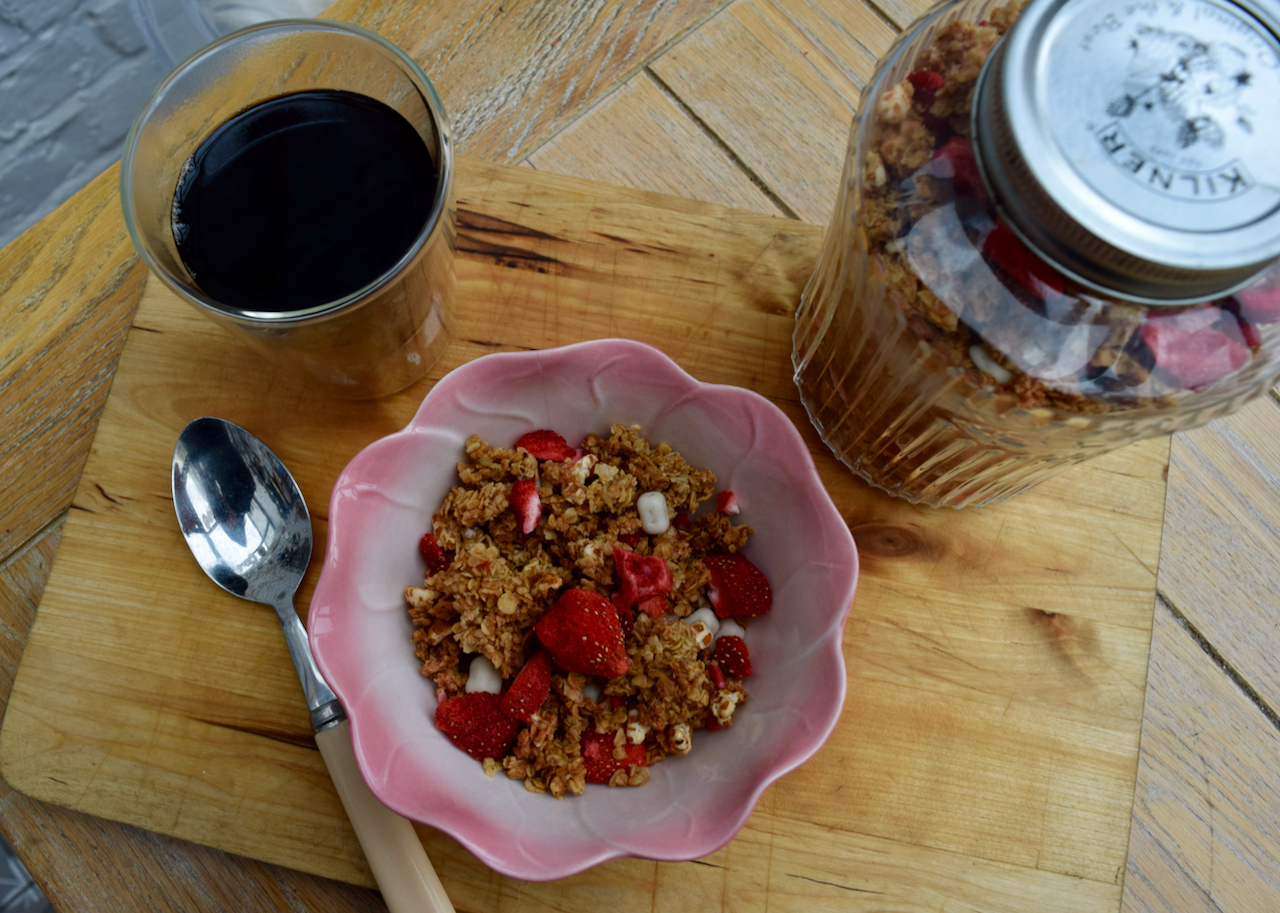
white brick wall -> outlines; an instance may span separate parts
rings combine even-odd
[[[0,246],[4,245],[118,159],[128,126],[165,71],[147,48],[124,0],[0,0]]]

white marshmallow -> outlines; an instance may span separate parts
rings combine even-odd
[[[670,519],[665,498],[661,492],[652,491],[641,494],[637,500],[637,509],[640,517],[643,530],[650,535],[659,535],[667,531],[670,525]]]
[[[745,639],[745,629],[732,618],[720,620],[719,630],[716,635],[717,638],[727,636],[737,636]]]
[[[488,658],[482,655],[477,655],[470,663],[467,682],[464,689],[466,693],[486,692],[494,694],[500,694],[502,689],[502,679],[496,668]]]
[[[599,703],[602,693],[602,686],[597,682],[593,681],[589,681],[583,684],[582,691],[583,695],[594,702]]]
[[[693,628],[695,635],[695,641],[700,651],[711,645],[720,627],[720,621],[712,609],[704,607],[694,611],[685,619]]]

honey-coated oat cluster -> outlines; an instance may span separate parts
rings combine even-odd
[[[734,493],[717,490],[713,473],[693,468],[667,444],[651,445],[636,427],[613,426],[607,439],[591,434],[575,449],[553,430],[531,431],[509,448],[493,446],[473,435],[466,443],[466,461],[458,465],[459,483],[448,492],[420,546],[427,565],[423,584],[406,590],[417,655],[437,689],[436,725],[494,775],[501,770],[533,792],[580,795],[588,781],[616,786],[643,784],[653,763],[691,751],[695,731],[727,727],[746,698],[743,680],[752,673],[745,637],[748,620],[769,610],[772,599],[766,578],[740,551],[753,530],[731,522],[738,510]],[[715,509],[698,510],[715,494]]]

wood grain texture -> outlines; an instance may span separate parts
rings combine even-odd
[[[37,537],[70,503],[133,305],[142,290],[142,272],[93,262],[94,248],[129,252],[115,207],[115,177],[107,175],[0,256],[0,587],[43,585],[52,544]],[[1280,765],[1280,751],[1267,738],[1274,728],[1262,711],[1218,680],[1222,673],[1185,631],[1157,625],[1140,800],[1135,810],[1125,913],[1273,909],[1259,891],[1274,885],[1272,771]],[[351,15],[436,59],[428,65],[455,114],[467,111],[462,149],[474,155],[512,156],[510,140],[535,122],[516,161],[610,104],[613,88],[686,42],[724,3],[574,3],[598,20],[542,3],[413,4],[393,0],[341,3],[331,15]],[[1273,660],[1280,643],[1267,603],[1280,575],[1280,552],[1268,540],[1276,467],[1264,403],[1252,407],[1262,425],[1212,427],[1175,441],[1160,586],[1274,708]],[[379,909],[376,894],[37,802],[0,785],[0,822],[59,910],[118,910],[126,897],[134,909],[180,910]],[[1020,879],[998,880],[999,869],[940,851],[913,856],[898,870],[876,842],[865,843],[857,881],[826,830],[810,841],[820,851],[805,871],[789,867],[775,840],[750,826],[715,862],[719,880],[688,877],[703,866],[630,865],[562,887],[574,905],[620,896],[619,882],[651,892],[654,909],[742,908],[853,909],[885,909],[885,897],[863,892],[908,877],[927,885],[928,902],[912,909],[938,910],[947,902],[935,889],[944,882],[959,909],[1054,909]],[[736,33],[774,48],[806,77],[820,79],[853,105],[868,61],[926,5],[915,0],[882,0],[872,8],[838,0],[755,0],[756,19],[779,31],[778,42],[762,42],[746,27]],[[424,834],[434,853],[455,853],[450,882],[472,909],[544,908],[558,903],[554,891],[530,900],[519,886],[468,867],[465,853],[440,836]],[[1097,670],[1075,627],[1045,614],[1031,628],[1058,645],[1058,660]],[[0,654],[12,661],[25,641],[31,605],[0,598]],[[860,537],[891,557],[918,547],[922,538],[913,523],[861,528]],[[516,270],[540,268],[493,227],[472,233],[473,250],[504,257]],[[721,44],[715,54],[688,58],[690,82],[709,69],[716,78],[735,48]],[[753,128],[765,134],[756,164],[773,154],[772,122],[756,115]],[[946,651],[922,636],[917,647],[920,670]],[[979,631],[959,636],[960,656],[982,655]],[[1044,881],[1070,903],[1080,881]],[[595,39],[616,26],[629,29],[630,42]],[[839,170],[802,152],[819,177]],[[662,32],[635,43],[637,22]],[[580,39],[549,45],[555,27]],[[772,188],[773,171],[753,168],[760,183]],[[491,79],[506,87],[502,94],[485,94]],[[561,159],[554,170],[577,171],[578,165]],[[749,149],[754,140],[744,128],[737,141]],[[945,664],[946,675],[967,667],[954,660]],[[1237,874],[1226,890],[1223,863]],[[1076,703],[1089,700],[1077,677]],[[747,161],[723,136],[711,135]],[[1070,497],[1091,497],[1084,485]]]
[[[116,359],[124,341],[128,319],[147,274],[126,234],[118,198],[118,168],[111,168],[57,210],[0,252],[0,465],[0,561],[67,509],[91,442],[94,423],[108,392]]]
[[[1136,764],[1168,442],[1148,442],[1099,459],[1007,504],[975,514],[912,507],[859,485],[825,450],[805,421],[789,376],[791,308],[815,258],[822,228],[643,192],[463,160],[460,167],[459,338],[427,379],[403,394],[368,405],[325,401],[150,284],[123,355],[0,734],[0,768],[11,784],[41,799],[272,862],[367,884],[370,879],[310,738],[297,685],[271,613],[213,590],[183,549],[168,497],[168,458],[177,432],[191,417],[213,411],[256,430],[283,456],[315,506],[317,549],[299,603],[309,600],[325,539],[324,492],[357,449],[406,422],[427,386],[449,368],[490,350],[548,346],[613,334],[650,341],[703,380],[750,386],[777,401],[805,435],[828,489],[863,547],[863,580],[845,641],[851,693],[841,724],[819,756],[768,789],[740,838],[698,864],[616,861],[552,885],[522,885],[496,876],[442,834],[421,830],[448,890],[463,909],[595,910],[604,891],[624,910],[650,909],[655,897],[705,896],[740,909],[806,909],[838,900],[842,909],[927,909],[976,901],[991,910],[1112,911],[1118,909]]]
[[[339,0],[325,15],[366,27],[393,41],[419,63],[441,92],[460,152],[500,163],[517,161],[575,118],[583,108],[602,97],[723,5],[726,0],[598,0],[588,3],[565,3],[558,0],[489,0],[461,5],[450,3],[388,3],[375,0]]]
[[[1170,524],[1159,584],[1168,598],[1273,708],[1280,709],[1280,632],[1275,614],[1280,604],[1280,403],[1265,396],[1236,414],[1176,437],[1172,453],[1168,510],[1177,521]]]
[[[5,831],[55,909],[92,913],[114,913],[122,908],[122,898],[132,898],[131,910],[181,909],[186,911],[305,910],[315,913],[375,913],[386,910],[377,892],[240,857],[231,857],[213,849],[34,800],[0,782],[0,818],[6,825]],[[57,523],[0,566],[0,712],[5,706],[23,647],[57,549],[62,524]]]
[[[851,100],[832,87],[816,64],[804,56],[807,49],[794,34],[777,31],[778,18],[768,19],[750,0],[737,0],[652,64],[650,69],[703,122],[802,220],[825,225],[833,208],[854,108]]]
[[[533,152],[526,162],[541,170],[772,214],[784,214],[735,164],[730,156],[667,96],[647,73],[641,72],[590,112]]]
[[[855,103],[872,74],[877,61],[885,53],[897,34],[897,30],[888,23],[870,6],[846,0],[756,0],[757,7],[763,15],[783,28],[778,17],[785,17],[791,29],[803,36],[793,39],[805,55],[851,103]]]
[[[1123,913],[1222,913],[1226,911],[1274,911],[1280,908],[1280,776],[1274,760],[1280,753],[1280,733],[1223,671],[1212,664],[1167,608],[1157,611],[1152,649],[1151,670],[1135,811],[1135,831],[1125,889]]]

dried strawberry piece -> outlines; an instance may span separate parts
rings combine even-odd
[[[500,710],[498,695],[487,692],[472,692],[441,701],[436,708],[435,723],[458,747],[477,760],[488,758],[501,759],[506,755],[521,725]]]
[[[561,461],[575,459],[577,455],[576,449],[569,446],[564,438],[556,432],[544,429],[540,429],[525,434],[516,443],[516,448],[523,448],[537,459],[542,460]]]
[[[622,750],[623,758],[615,758],[614,734],[599,734],[592,729],[584,732],[581,742],[581,753],[585,766],[587,783],[607,784],[614,773],[619,770],[625,770],[633,766],[647,767],[647,750],[643,744],[624,743]]]
[[[1280,322],[1280,276],[1269,278],[1265,282],[1237,292],[1234,297],[1238,305],[1241,318],[1254,324],[1268,324]]]
[[[1152,311],[1138,332],[1153,354],[1157,368],[1185,389],[1199,390],[1209,386],[1239,369],[1249,360],[1250,352],[1236,323],[1222,320],[1223,312],[1212,305],[1171,312]]]
[[[707,595],[717,616],[721,618],[734,617],[754,617],[768,612],[772,605],[772,594],[767,578],[750,560],[740,553],[709,555],[702,560],[712,577]]]
[[[986,188],[978,168],[970,140],[959,136],[952,136],[938,149],[932,158],[946,160],[951,167],[953,188],[957,194],[984,200],[988,199]]]
[[[717,512],[728,515],[736,515],[740,513],[740,506],[736,494],[731,490],[721,491],[717,496]]]
[[[643,536],[639,533],[625,533],[618,536],[618,540],[630,548],[634,548],[640,541]]]
[[[622,596],[620,592],[615,592],[611,598],[611,601],[614,606],[619,619],[620,625],[623,632],[624,640],[629,638],[634,629],[635,619],[634,612],[631,606],[623,604]]]
[[[689,512],[681,510],[677,512],[672,520],[675,526],[684,529],[689,528],[692,524],[692,518]]]
[[[447,569],[452,564],[448,556],[440,546],[432,533],[425,533],[419,543],[419,552],[427,563],[428,569],[431,574],[435,574]]]
[[[613,555],[619,579],[622,604],[632,606],[654,596],[664,595],[671,591],[674,584],[672,572],[665,558],[658,556],[641,556],[621,547],[620,543],[614,542]]]
[[[922,108],[927,109],[931,106],[937,94],[945,86],[945,81],[942,75],[934,71],[921,69],[911,73],[906,77],[913,87],[913,98]]]
[[[538,639],[550,652],[556,663],[567,671],[612,678],[625,673],[629,667],[621,624],[615,606],[600,594],[590,590],[572,589],[564,592],[534,627]]]
[[[722,669],[717,665],[709,664],[705,666],[706,672],[713,684],[718,689],[724,689],[726,682]]]
[[[521,532],[527,535],[535,530],[541,514],[541,502],[535,481],[531,479],[520,479],[513,484],[510,496],[510,504],[518,520]]]
[[[501,697],[500,708],[503,713],[516,720],[527,722],[546,700],[550,691],[552,662],[550,653],[544,649],[538,649],[516,676],[506,693]]]
[[[1036,295],[1044,297],[1049,291],[1063,293],[1065,289],[1065,280],[1057,271],[1043,261],[1021,241],[1002,219],[997,219],[996,225],[983,241],[982,252],[987,261],[998,267],[1016,283]]]
[[[735,635],[726,635],[716,639],[713,649],[712,658],[724,672],[737,678],[744,678],[752,675],[752,667],[747,646],[742,637]]]
[[[643,612],[652,618],[656,618],[665,615],[667,610],[668,604],[666,596],[662,595],[654,595],[641,600],[638,602],[636,607],[638,611]]]

